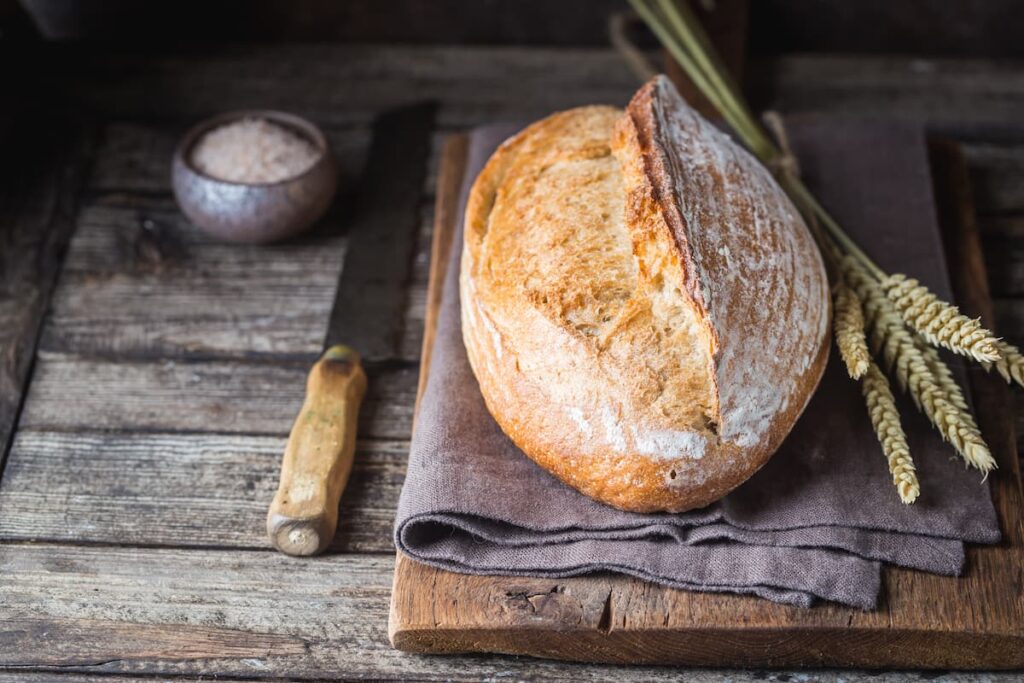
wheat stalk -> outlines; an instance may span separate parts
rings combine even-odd
[[[966,464],[973,467],[986,474],[997,467],[995,461],[977,426],[969,412],[958,407],[943,388],[940,380],[933,371],[921,350],[911,345],[900,343],[900,354],[909,358],[909,389],[916,402],[940,433],[962,456]]]
[[[870,360],[870,355],[867,347],[863,314],[859,297],[841,280],[835,288],[834,299],[834,312],[833,316],[835,340],[850,377],[854,379],[860,379],[867,370]]]
[[[1003,377],[1024,385],[1024,356],[1017,348],[998,339],[988,330],[905,275],[888,275],[856,244],[802,182],[793,163],[782,163],[792,156],[782,134],[772,139],[755,119],[735,83],[729,79],[704,31],[683,0],[628,0],[634,8],[701,91],[760,161],[777,173],[780,184],[804,216],[824,255],[831,262],[840,262],[846,280],[834,292],[836,342],[850,375],[876,384],[879,376],[889,387],[881,370],[865,350],[869,338],[871,349],[945,439],[954,446],[967,463],[987,473],[996,466],[968,408],[964,395],[939,355],[924,343],[947,348],[991,367],[993,363]],[[892,470],[895,444],[886,445],[882,432],[878,432]],[[899,418],[889,392],[887,418]],[[884,396],[878,388],[872,395],[876,412]],[[859,299],[861,321],[854,316]],[[914,498],[918,489],[914,478]]]
[[[904,504],[912,504],[920,495],[920,487],[905,435],[900,422],[898,410],[886,377],[875,363],[869,360],[862,381],[862,390],[868,409],[868,413],[888,464],[889,469],[901,500]]]
[[[902,274],[894,274],[886,277],[881,283],[882,289],[893,303],[905,322],[924,337],[930,344],[944,347],[956,353],[970,357],[982,362],[996,362],[1000,356],[997,347],[998,341],[990,331],[982,327],[979,320],[969,318],[960,313],[957,307],[942,301],[915,279],[909,278]]]
[[[844,275],[862,300],[871,331],[872,344],[876,353],[881,353],[889,370],[894,371],[902,390],[909,393],[918,409],[922,411],[944,439],[954,447],[967,464],[986,474],[997,466],[966,405],[962,393],[950,374],[949,383],[944,383],[941,370],[937,373],[933,366],[936,360],[947,371],[937,353],[931,364],[920,344],[906,327],[893,302],[886,296],[877,280],[871,277],[854,258],[848,257],[843,260]]]

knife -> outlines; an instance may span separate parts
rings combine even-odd
[[[406,286],[419,217],[419,203],[425,180],[436,111],[435,103],[424,103],[384,112],[374,122],[371,146],[364,171],[356,189],[347,249],[324,342],[325,351],[308,374],[304,402],[291,430],[283,457],[279,487],[267,513],[267,531],[273,547],[288,555],[305,556],[321,553],[331,542],[337,526],[340,499],[352,469],[359,409],[367,387],[367,376],[362,363],[395,358]]]

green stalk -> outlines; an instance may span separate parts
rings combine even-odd
[[[723,100],[719,92],[711,85],[703,71],[696,65],[691,55],[679,41],[664,25],[661,17],[653,7],[649,7],[643,0],[629,0],[630,3],[693,81],[698,88],[718,111],[722,114],[726,121],[748,146],[751,135],[747,123]]]
[[[698,68],[702,69],[706,77],[717,90],[720,96],[735,117],[743,121],[745,133],[744,140],[756,155],[764,161],[772,158],[777,151],[739,98],[731,83],[726,80],[721,69],[708,57],[710,45],[705,43],[709,39],[698,29],[694,16],[686,10],[689,15],[688,22],[681,13],[682,6],[674,0],[657,0],[663,13],[677,33]]]
[[[757,122],[743,101],[737,88],[724,74],[724,69],[709,39],[684,1],[679,4],[674,0],[627,0],[713,106],[722,114],[728,124],[763,163],[769,163],[776,159],[780,152]],[[810,192],[798,177],[783,175],[780,180],[787,192],[798,206],[819,219],[832,243],[827,246],[833,247],[837,244],[860,261],[875,278],[882,280],[887,276],[847,235]]]
[[[691,57],[679,43],[665,27],[653,8],[646,5],[643,0],[628,0],[632,6],[671,54],[687,72],[690,77],[705,96],[725,117],[731,126],[739,132],[743,129],[742,124],[733,117],[717,93],[706,79],[704,75],[693,62]]]

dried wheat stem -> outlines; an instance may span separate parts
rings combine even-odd
[[[999,358],[998,341],[992,333],[981,326],[979,320],[962,315],[956,307],[940,300],[916,280],[901,274],[887,276],[881,283],[881,287],[907,324],[922,335],[930,344],[944,347],[982,362],[996,362]]]
[[[994,363],[995,367],[1002,377],[1008,382],[1014,381],[1024,387],[1024,356],[1017,347],[1002,340],[998,340],[997,347],[1001,358]]]
[[[869,415],[887,461],[889,469],[901,500],[906,504],[914,503],[920,493],[920,487],[905,435],[900,422],[898,410],[887,379],[878,366],[869,360],[862,382],[862,391],[866,401]]]
[[[837,346],[851,378],[860,379],[867,370],[871,358],[867,347],[864,320],[860,300],[852,289],[841,280],[835,287],[834,298],[834,332]]]
[[[928,418],[943,438],[953,446],[968,464],[987,474],[996,464],[969,411],[956,403],[966,404],[958,386],[952,396],[948,386],[944,388],[942,379],[929,363],[918,342],[906,327],[893,302],[885,296],[879,283],[851,259],[844,259],[844,275],[863,302],[871,332],[872,345],[876,353],[880,352],[889,370],[894,371],[902,389],[910,394],[916,405]]]

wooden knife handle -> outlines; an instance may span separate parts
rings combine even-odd
[[[273,546],[288,555],[307,556],[322,552],[330,543],[336,530],[340,497],[349,477],[354,457],[358,411],[368,384],[358,353],[349,347],[339,345],[329,348],[312,368],[308,377],[304,404],[292,428],[283,458],[280,485],[268,511],[267,530]]]

